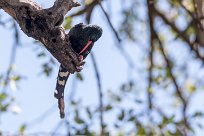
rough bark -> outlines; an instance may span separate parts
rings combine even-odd
[[[204,1],[202,0],[195,0],[195,6],[196,18],[198,19],[197,32],[198,40],[201,45],[204,46],[204,37],[203,39],[204,31],[204,23],[203,19],[199,19],[202,18],[203,18],[204,14]]]
[[[50,53],[66,68],[68,69],[70,73],[75,73],[73,72],[77,71],[77,66],[80,66],[84,64],[84,62],[81,62],[78,58],[78,54],[73,51],[70,44],[69,39],[69,35],[65,33],[65,30],[61,25],[63,21],[65,14],[74,7],[79,6],[79,3],[78,3],[73,0],[56,0],[53,6],[47,9],[44,9],[37,4],[31,0],[0,0],[0,9],[2,9],[14,18],[17,22],[22,30],[26,35],[42,42]]]

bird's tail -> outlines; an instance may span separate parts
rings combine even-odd
[[[66,68],[64,68],[61,64],[60,66],[57,79],[56,87],[54,95],[56,99],[57,97],[58,101],[58,105],[60,112],[60,117],[63,118],[64,118],[65,115],[64,110],[64,91],[67,80],[70,74]]]

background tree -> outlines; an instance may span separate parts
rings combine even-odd
[[[202,0],[143,0],[115,1],[85,0],[80,2],[82,6],[69,12],[63,23],[64,27],[68,30],[78,22],[95,23],[103,28],[104,32],[102,39],[98,42],[92,54],[87,60],[86,66],[82,72],[77,74],[68,82],[69,86],[66,90],[67,94],[66,105],[66,119],[60,120],[58,115],[56,102],[53,98],[53,93],[58,63],[44,48],[40,43],[36,42],[28,46],[28,39],[24,40],[26,36],[20,31],[18,26],[12,18],[3,12],[1,12],[0,24],[3,38],[3,30],[9,29],[14,34],[13,47],[12,45],[10,60],[2,55],[0,61],[3,65],[9,62],[9,66],[6,71],[2,68],[0,78],[1,87],[0,98],[1,124],[0,130],[2,135],[23,133],[27,134],[78,135],[95,135],[97,134],[104,135],[108,134],[113,135],[168,135],[202,135],[203,131],[203,88],[204,82],[203,78],[204,74],[203,69],[204,56],[203,49],[204,45],[203,30],[204,25],[203,21],[204,3]],[[23,111],[30,110],[33,112],[22,113],[14,117],[10,113],[10,108],[14,112],[19,112],[19,108],[16,105],[19,101],[29,103],[35,109],[35,113],[29,106],[22,107]],[[29,65],[40,66],[34,63],[42,63],[42,69],[41,76],[26,75],[27,71],[41,70],[40,68],[29,67]],[[15,95],[11,90],[16,90],[16,85],[20,86],[20,90],[26,89],[26,94],[22,96],[20,91]],[[43,79],[42,72],[48,77],[49,82],[39,84],[35,79],[39,80]],[[18,132],[12,130],[10,125],[17,121],[20,124]],[[2,39],[4,44],[1,48],[0,54],[3,54],[5,46],[10,46]],[[20,51],[19,59],[25,59],[25,63],[20,63],[15,59]],[[34,83],[38,83],[39,90],[32,89]],[[34,52],[37,56],[36,60],[31,54]],[[27,46],[33,50],[24,49]],[[43,105],[44,101],[51,103]],[[17,73],[15,66],[19,67]],[[28,93],[37,94],[29,96]],[[46,3],[46,7],[49,7],[49,3]],[[24,101],[27,96],[29,100]],[[79,80],[83,81],[78,84]],[[29,86],[25,86],[31,82]]]

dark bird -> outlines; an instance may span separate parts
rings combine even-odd
[[[82,23],[80,23],[71,28],[69,32],[69,38],[71,45],[72,49],[79,55],[78,57],[80,61],[83,61],[88,55],[91,51],[92,47],[93,47],[95,42],[100,38],[102,34],[102,30],[99,26],[93,25],[86,25]],[[64,113],[64,89],[68,78],[70,74],[68,70],[62,65],[60,65],[60,66],[57,79],[56,88],[54,95],[58,100],[58,106],[60,110],[60,117],[63,118],[64,118],[65,114]],[[82,71],[82,67],[77,67],[78,71]]]

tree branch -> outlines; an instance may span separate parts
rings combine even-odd
[[[98,86],[99,100],[99,112],[100,120],[101,134],[99,135],[104,136],[105,134],[105,126],[103,116],[104,116],[103,113],[104,115],[103,109],[104,105],[103,107],[103,96],[101,84],[101,80],[98,69],[95,58],[93,53],[91,53],[91,56],[95,71],[95,73],[97,81]]]
[[[152,11],[153,1],[151,1],[147,0],[146,3],[147,1],[148,9],[148,17],[149,21],[150,37],[150,43],[149,47],[150,45],[149,57],[150,65],[148,71],[149,71],[148,84],[147,92],[148,100],[148,106],[150,111],[152,108],[152,99],[153,95],[151,91],[151,88],[153,79],[153,75],[152,73],[154,64],[153,59],[154,47],[153,43],[154,45],[154,41],[155,37],[153,32],[154,20],[153,15],[154,13]]]
[[[77,12],[70,15],[72,17],[79,16],[86,13],[89,9],[93,9],[98,3],[98,2],[94,0],[94,1],[89,4],[90,5],[85,5],[85,7],[81,10]]]
[[[183,107],[182,112],[184,127],[184,136],[187,136],[187,132],[186,131],[188,127],[189,129],[188,125],[189,127],[186,115],[186,113],[188,102],[184,96],[179,85],[176,80],[175,76],[174,76],[172,67],[170,63],[171,63],[169,59],[165,53],[164,49],[163,44],[155,30],[154,29],[154,33],[159,43],[159,46],[161,50],[163,56],[166,63],[166,70],[168,70],[171,78],[176,90],[176,95],[178,96],[182,103]]]
[[[63,66],[67,68],[69,72],[74,73],[78,69],[75,67],[83,65],[83,62],[79,61],[78,58],[78,54],[74,52],[72,48],[71,47],[69,40],[69,35],[65,33],[65,30],[61,25],[63,21],[65,14],[74,7],[79,6],[79,3],[75,2],[73,1],[75,0],[56,0],[54,4],[51,8],[46,9],[42,9],[39,5],[35,3],[31,0],[1,0],[0,3],[0,8],[1,8],[15,19],[21,28],[24,33],[28,36],[40,41],[44,44],[46,48]]]
[[[99,6],[104,14],[110,27],[114,34],[119,44],[116,44],[116,46],[119,50],[123,56],[127,61],[128,65],[132,68],[135,68],[134,62],[129,55],[123,48],[121,45],[122,40],[121,39],[119,35],[114,27],[108,14],[105,10],[101,3],[102,0],[95,0],[97,1]]]
[[[195,46],[195,44],[191,42],[186,34],[181,32],[174,23],[170,21],[167,17],[158,10],[156,9],[154,9],[155,13],[160,17],[161,17],[161,18],[164,22],[165,23],[170,26],[172,30],[181,35],[178,36],[188,45],[188,46],[191,50],[195,52],[196,57],[199,58],[204,64],[204,56],[201,55],[199,51]]]

